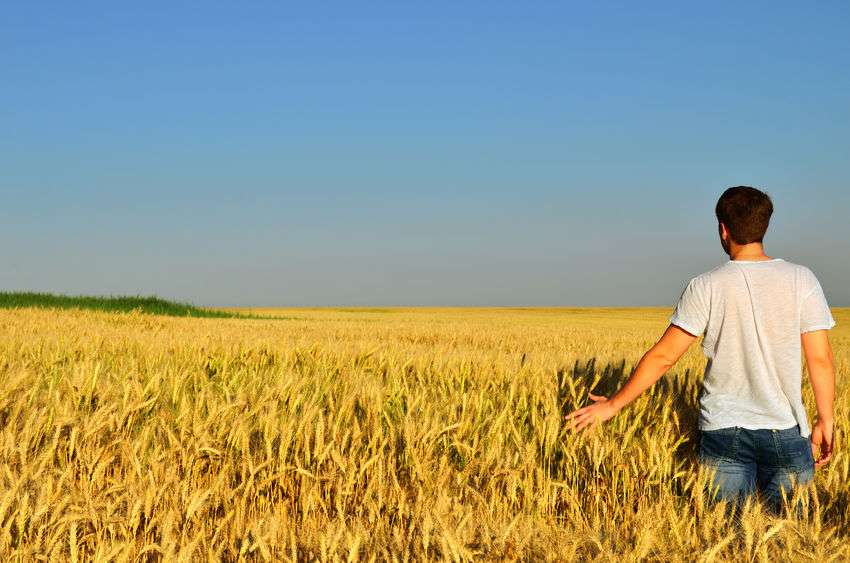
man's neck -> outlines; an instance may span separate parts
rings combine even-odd
[[[772,259],[771,257],[766,255],[762,243],[755,242],[743,245],[733,245],[730,251],[730,259],[734,260],[759,261]]]

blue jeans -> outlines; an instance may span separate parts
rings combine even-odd
[[[814,474],[814,462],[809,439],[801,436],[799,426],[786,429],[760,429],[752,430],[740,427],[730,427],[700,432],[699,464],[716,469],[710,492],[716,492],[716,499],[731,500],[737,515],[746,498],[759,493],[769,510],[778,514],[782,508],[782,491],[790,501],[794,483],[804,485],[812,481]],[[800,516],[803,508],[798,504],[795,509]]]

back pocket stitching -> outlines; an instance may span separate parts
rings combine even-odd
[[[793,471],[803,471],[812,467],[814,463],[813,456],[811,452],[811,447],[808,439],[799,435],[793,439],[806,442],[803,448],[803,454],[809,461],[802,463],[791,463],[791,456],[784,446],[782,439],[777,431],[774,435],[774,442],[781,461],[781,466]]]
[[[723,432],[709,431],[703,431],[703,436],[700,443],[699,459],[704,463],[715,464],[719,461],[726,461],[733,462],[737,460],[737,453],[739,438],[739,428],[734,427],[732,428],[722,428]],[[722,448],[722,454],[707,454],[705,448],[704,440],[706,436],[719,439],[722,443],[730,438],[732,442],[725,442]]]

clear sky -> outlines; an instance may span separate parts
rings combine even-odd
[[[0,23],[0,288],[95,294],[154,294],[209,305],[673,305],[688,279],[726,260],[717,239],[713,206],[722,189],[739,183],[764,188],[777,208],[765,244],[768,254],[808,265],[818,276],[832,306],[850,303],[850,2],[500,2],[206,3],[4,2]]]

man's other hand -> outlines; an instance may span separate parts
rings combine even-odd
[[[832,422],[819,421],[813,426],[811,437],[811,445],[813,457],[815,460],[815,467],[821,467],[830,461],[834,450],[834,430]]]

